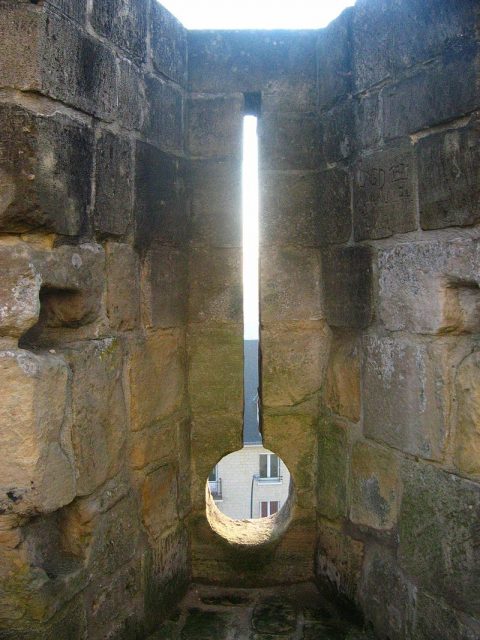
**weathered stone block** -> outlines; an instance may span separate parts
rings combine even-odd
[[[84,25],[86,16],[87,0],[47,0],[46,4],[58,11],[64,14],[70,18],[78,22],[82,25]]]
[[[181,331],[169,330],[164,331],[158,330],[146,335],[144,339],[140,339],[132,345],[129,366],[129,375],[131,394],[130,408],[131,414],[131,430],[136,431],[141,430],[171,415],[180,409],[184,401],[185,387],[184,362],[184,339]]]
[[[480,553],[478,523],[480,508],[480,486],[428,465],[405,462],[402,474],[404,487],[399,526],[399,557],[401,566],[415,581],[418,586],[438,595],[456,609],[478,618],[480,610],[480,602],[478,590],[478,577],[480,573]]]
[[[370,323],[372,315],[372,261],[370,248],[365,246],[347,247],[326,249],[322,251],[322,269],[324,280],[325,309],[328,325],[338,327],[364,328]]]
[[[383,134],[383,107],[381,101],[381,94],[379,90],[375,90],[364,94],[355,95],[355,124],[356,140],[355,147],[359,150],[366,149],[378,145],[382,138]]]
[[[181,23],[166,9],[159,3],[155,2],[151,4],[150,17],[150,44],[153,66],[157,72],[184,86],[186,82],[187,52],[187,32]]]
[[[187,215],[185,200],[184,167],[180,160],[168,155],[151,145],[138,142],[136,146],[135,205],[135,245],[142,253],[146,252],[152,243],[156,245],[163,244],[181,245],[185,242],[186,236]]]
[[[319,125],[320,147],[322,162],[327,166],[332,163],[343,162],[349,159],[355,149],[355,111],[356,103],[352,100],[344,100],[319,117]]]
[[[261,211],[260,222],[260,242],[262,246],[279,245],[297,245],[310,247],[318,245],[317,227],[319,192],[319,179],[317,174],[311,172],[305,173],[296,173],[272,172],[261,172],[260,185]]]
[[[349,174],[343,170],[335,168],[318,174],[318,210],[316,215],[317,225],[316,231],[318,244],[322,246],[330,244],[339,244],[347,242],[350,238],[352,233],[352,218],[350,184]]]
[[[357,90],[367,88],[387,77],[394,75],[403,69],[432,58],[457,41],[465,41],[473,36],[478,15],[478,8],[468,1],[455,4],[447,1],[425,0],[408,0],[404,2],[392,4],[387,0],[380,0],[374,3],[364,2],[358,3],[354,11],[353,30],[355,80]],[[435,20],[431,20],[434,11]]]
[[[243,345],[242,326],[226,326],[198,329],[190,328],[189,343],[189,392],[191,409],[195,413],[213,413],[222,412],[235,414],[243,412]]]
[[[343,13],[326,28],[319,33],[317,43],[317,58],[318,70],[317,77],[318,107],[324,108],[351,92],[353,84],[352,71],[352,60],[351,25],[354,12],[350,9]]]
[[[117,105],[117,75],[115,57],[110,48],[88,35],[69,20],[65,19],[55,12],[49,12],[44,17],[41,27],[40,35],[39,90],[53,98],[93,115],[108,120],[113,120],[116,115]]]
[[[73,375],[72,392],[72,438],[77,476],[77,495],[87,495],[117,473],[121,464],[121,453],[124,446],[126,433],[126,416],[125,403],[122,386],[122,348],[114,338],[101,341],[88,343],[80,349],[69,349],[67,355]]]
[[[478,186],[480,182],[480,151],[478,142],[480,137],[480,121],[474,121],[470,126],[460,129],[451,130],[445,133],[439,133],[420,139],[417,145],[420,217],[422,229],[431,229],[475,224],[480,218],[478,203]]]
[[[334,333],[326,377],[324,399],[327,407],[334,413],[355,422],[360,419],[361,400],[360,395],[360,345],[357,337],[352,334]]]
[[[0,287],[0,336],[9,336],[15,338],[19,337],[36,323],[40,312],[40,302],[39,297],[41,278],[37,268],[35,268],[31,248],[27,244],[18,242],[12,246],[0,246],[0,270],[2,274],[2,281]]]
[[[163,465],[147,475],[141,489],[141,516],[144,524],[150,537],[154,540],[158,538],[175,524],[177,517],[177,508],[176,504],[178,488],[175,468],[171,465]]]
[[[259,127],[260,166],[262,170],[309,170],[318,168],[321,160],[321,132],[318,118],[310,113],[293,113],[263,112]]]
[[[399,472],[399,465],[395,455],[383,449],[359,442],[353,447],[351,467],[351,494],[350,517],[353,522],[381,530],[390,529],[396,524],[400,499]]]
[[[188,167],[188,177],[191,205],[191,241],[193,245],[206,245],[216,247],[239,247],[242,241],[241,208],[241,162],[236,159],[232,161],[204,160],[192,161]]]
[[[298,321],[306,323],[322,319],[323,315],[321,286],[320,259],[319,252],[315,249],[291,247],[284,247],[264,249],[261,253],[260,260],[260,283],[262,324],[267,325],[274,323]]]
[[[384,443],[408,453],[428,459],[438,460],[442,459],[447,433],[446,415],[449,386],[449,347],[441,343],[427,343],[400,337],[396,338],[371,336],[365,338],[363,389],[364,407],[364,433],[368,437]]]
[[[0,151],[0,228],[4,231],[22,231],[32,228],[45,227],[64,235],[76,235],[87,230],[87,213],[90,200],[91,186],[93,134],[89,128],[62,115],[41,118],[18,106],[2,104],[0,108],[3,142]]]
[[[149,328],[167,328],[183,326],[187,320],[188,296],[188,259],[185,250],[179,249],[165,245],[160,245],[150,249],[145,258],[143,267],[142,282],[143,321]]]
[[[317,36],[313,31],[297,33],[285,31],[264,31],[208,32],[192,31],[188,33],[189,84],[192,91],[213,93],[214,94],[240,91],[249,92],[268,91],[272,86],[285,79],[292,89],[292,101],[295,102],[295,92],[298,88],[307,85],[313,86],[315,82],[316,70],[315,52]]]
[[[378,261],[379,281],[380,316],[387,329],[394,331],[405,330],[420,333],[444,334],[453,333],[476,333],[479,329],[478,308],[480,304],[480,294],[478,287],[480,280],[479,258],[480,254],[480,243],[475,240],[458,240],[448,242],[427,242],[398,245],[380,252]]]
[[[295,329],[283,327],[273,327],[262,330],[261,338],[262,350],[262,400],[265,408],[293,406],[311,399],[321,386],[328,359],[331,333],[326,323],[319,323],[316,328],[303,329]]]
[[[458,368],[456,378],[456,393],[457,407],[455,437],[456,444],[455,449],[455,464],[461,473],[472,475],[480,475],[480,352],[475,352],[466,358]]]
[[[452,50],[445,54],[440,63],[429,66],[415,75],[383,90],[384,120],[384,134],[386,139],[403,136],[461,116],[476,109],[480,98],[477,80],[479,72],[480,58],[477,47],[474,43],[458,50]]]
[[[396,233],[403,233],[414,230],[416,226],[416,198],[414,182],[413,159],[412,148],[408,145],[401,145],[397,147],[386,148],[367,156],[363,156],[357,163],[354,173],[353,205],[354,227],[355,240],[375,239],[387,237]]]
[[[178,420],[173,417],[166,421],[159,423],[139,432],[135,432],[131,435],[129,448],[130,464],[134,470],[140,470],[154,464],[158,467],[159,463],[166,464],[175,460],[177,453],[177,440]]]
[[[224,323],[241,323],[243,314],[242,263],[242,257],[240,249],[214,249],[192,248],[190,252],[189,263],[189,321],[193,323],[213,322]]]
[[[132,224],[133,192],[133,150],[130,141],[106,131],[102,131],[96,143],[95,168],[95,198],[94,215],[95,229],[102,234],[122,236]]]
[[[333,525],[326,520],[321,519],[318,524],[318,536],[316,554],[316,575],[322,580],[326,580],[334,587],[336,591],[344,595],[352,601],[356,598],[358,585],[360,580],[364,547],[363,543],[353,539],[341,530],[339,526]]]
[[[146,115],[145,105],[146,101],[144,79],[143,75],[136,65],[126,59],[121,58],[117,60],[118,68],[118,103],[116,112],[116,116],[126,129],[139,131],[144,129],[144,123]]]
[[[156,77],[147,75],[145,79],[145,97],[147,105],[147,114],[141,131],[150,142],[167,150],[182,153],[184,145],[184,129],[183,122],[184,100],[182,91],[176,86]]]
[[[387,637],[393,640],[402,640],[405,636],[409,620],[408,616],[412,601],[411,588],[404,578],[392,553],[387,548],[374,546],[366,552],[361,583],[358,592],[358,598],[365,618],[382,637]]]
[[[140,319],[140,297],[139,264],[138,256],[130,245],[110,242],[106,246],[107,297],[106,310],[110,325],[114,329],[120,331],[131,330],[137,327]]]
[[[347,490],[348,438],[346,429],[343,425],[335,423],[325,417],[320,420],[318,448],[318,473],[317,496],[317,507],[320,514],[332,520],[345,517],[347,509]]]
[[[108,0],[95,0],[90,17],[91,26],[102,36],[117,46],[138,62],[144,62],[146,58],[147,24],[147,0],[118,0],[114,4]]]
[[[209,158],[210,157],[240,157],[242,148],[242,139],[244,100],[240,93],[224,97],[198,97],[190,98],[188,105],[188,149],[193,156]]]
[[[3,457],[0,473],[1,496],[0,513],[16,512],[30,515],[53,511],[70,502],[75,494],[75,471],[68,423],[64,424],[67,398],[67,387],[68,369],[63,359],[53,355],[38,355],[22,350],[0,352],[0,370],[3,399],[0,412],[0,435]]]
[[[9,2],[2,2],[0,9],[0,40],[2,44],[2,54],[0,62],[0,87],[13,87],[23,90],[34,90],[40,88],[38,51],[40,36],[40,30],[42,22],[41,15],[41,9],[27,4],[20,5]]]
[[[429,595],[420,591],[417,596],[415,610],[415,624],[412,631],[413,637],[417,640],[435,640],[440,637],[446,640],[455,640],[459,638],[463,640],[475,640],[479,637],[480,631],[480,622],[458,611],[439,600],[435,599]]]

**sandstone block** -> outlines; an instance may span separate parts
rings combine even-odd
[[[328,324],[335,327],[365,328],[370,323],[372,314],[371,290],[372,280],[371,249],[365,246],[333,248],[322,250],[322,270],[324,279],[325,310]]]
[[[363,157],[358,161],[354,172],[353,207],[355,240],[359,240],[383,238],[398,233],[403,233],[414,230],[416,226],[416,198],[413,175],[413,155],[412,150],[407,144],[396,147],[385,148],[378,152]]]
[[[177,453],[178,419],[172,418],[141,431],[132,433],[130,440],[129,453],[131,466],[136,470],[143,469],[151,464],[171,462],[175,460]]]
[[[150,13],[150,43],[153,66],[157,72],[184,86],[186,82],[187,52],[187,32],[181,23],[166,9],[158,3],[152,3]]]
[[[354,108],[355,114],[355,122],[356,140],[355,147],[359,150],[370,148],[379,144],[383,135],[383,107],[381,103],[381,94],[379,90],[374,90],[366,94],[362,94],[355,96],[355,104]]]
[[[466,2],[454,5],[446,0],[439,2],[432,0],[409,0],[402,3],[392,4],[386,0],[381,0],[372,4],[364,1],[355,8],[353,23],[353,36],[355,80],[357,90],[367,88],[387,77],[394,75],[403,69],[432,58],[456,41],[465,41],[473,36],[478,15],[474,3]],[[431,19],[433,9],[435,13],[435,21]]]
[[[402,568],[414,579],[417,586],[441,597],[455,609],[465,612],[478,618],[480,607],[478,592],[478,578],[480,570],[480,552],[478,542],[478,515],[480,507],[480,489],[479,485],[427,465],[405,462],[402,474],[404,489],[399,525],[399,557]]]
[[[435,640],[441,636],[447,640],[454,640],[459,637],[465,640],[476,640],[480,632],[480,623],[476,620],[460,612],[440,601],[421,591],[417,594],[415,614],[415,624],[412,632],[417,640]]]
[[[63,359],[52,355],[38,355],[22,350],[0,352],[0,370],[3,399],[1,408],[0,435],[3,459],[0,471],[0,482],[1,488],[0,511],[4,513],[15,512],[32,515],[38,513],[53,511],[70,502],[75,494],[75,476],[70,429],[65,420],[68,370]]]
[[[188,35],[189,82],[192,91],[212,93],[216,94],[237,91],[253,92],[264,91],[268,94],[270,87],[285,79],[290,85],[292,92],[292,102],[296,102],[295,93],[298,100],[298,88],[307,85],[314,85],[316,72],[315,51],[317,34],[313,32],[309,33],[296,33],[292,31],[270,32],[237,31],[232,33],[190,31]]]
[[[235,414],[243,412],[243,339],[241,326],[230,326],[196,329],[191,326],[188,340],[189,346],[189,392],[191,409],[195,413],[207,413],[212,414],[220,412]]]
[[[146,56],[147,26],[147,0],[121,0],[113,4],[107,0],[95,0],[91,14],[90,21],[93,28],[99,34],[120,48],[129,56],[139,63],[145,62]]]
[[[287,247],[269,248],[262,250],[260,258],[260,283],[262,324],[267,325],[282,322],[302,321],[307,322],[315,321],[323,318],[323,311],[321,285],[320,257],[317,249]]]
[[[351,25],[354,11],[349,10],[344,12],[326,28],[319,32],[317,43],[318,74],[317,79],[318,105],[323,108],[335,102],[340,98],[350,93],[352,89],[351,32]]]
[[[447,345],[433,343],[433,344],[401,338],[371,336],[365,338],[363,390],[364,404],[364,433],[368,437],[408,453],[428,459],[438,460],[442,459],[447,433],[446,415],[449,384],[449,351]]]
[[[185,242],[186,236],[187,214],[185,200],[184,166],[177,158],[168,155],[149,144],[137,142],[136,147],[135,196],[134,210],[135,214],[135,245],[143,254],[153,243],[157,245],[162,244],[181,245]]]
[[[171,415],[180,409],[184,401],[185,387],[184,360],[184,339],[181,332],[172,330],[161,331],[157,330],[146,335],[144,339],[140,339],[133,343],[130,350],[130,357],[128,365],[131,399],[130,403],[131,417],[131,427],[133,431],[139,431]]]
[[[321,133],[318,118],[310,113],[287,113],[263,112],[259,128],[260,170],[310,170],[319,168],[321,157]]]
[[[188,149],[193,156],[209,158],[214,157],[240,157],[242,147],[242,140],[244,100],[240,93],[225,97],[205,97],[191,98],[188,103]]]
[[[480,152],[478,142],[480,134],[480,121],[474,121],[470,126],[460,129],[451,130],[445,133],[438,133],[419,140],[417,147],[419,190],[419,201],[421,225],[423,229],[431,229],[474,224],[479,221],[480,214],[478,210],[478,185],[480,181]]]
[[[177,478],[175,468],[171,465],[164,465],[146,475],[141,490],[141,516],[144,524],[150,537],[154,540],[158,538],[175,524],[177,517],[177,497],[178,491]]]
[[[0,39],[2,43],[2,58],[0,62],[0,86],[5,87],[15,87],[21,90],[34,90],[40,88],[38,50],[40,39],[40,29],[42,22],[40,8],[27,5],[16,6],[10,2],[1,5],[0,26]]]
[[[361,581],[358,596],[366,621],[373,625],[376,632],[395,640],[400,640],[404,638],[408,623],[408,615],[411,604],[410,599],[409,586],[402,574],[395,559],[390,551],[383,547],[373,546],[367,552],[365,556]]]
[[[127,59],[122,58],[117,60],[118,68],[118,102],[116,116],[126,129],[138,131],[143,130],[146,115],[145,110],[145,91],[144,76],[137,66]]]
[[[327,166],[332,163],[343,162],[347,161],[355,149],[355,103],[352,99],[342,101],[327,111],[321,114],[319,118],[319,128],[321,157],[323,164]]]
[[[243,302],[242,277],[242,257],[240,249],[228,249],[218,248],[212,249],[192,248],[189,255],[189,321],[193,323],[213,322],[220,323],[242,323]]]
[[[145,80],[145,97],[147,105],[147,113],[142,130],[143,134],[154,144],[170,151],[182,152],[184,144],[184,133],[183,122],[184,100],[182,91],[177,87],[155,76],[146,75]]]
[[[76,235],[87,230],[87,213],[90,200],[92,164],[93,135],[89,128],[63,115],[40,117],[18,106],[2,104],[0,108],[0,120],[2,124],[3,142],[0,152],[0,227],[2,231],[23,231],[32,228],[44,227],[64,235]]]
[[[345,243],[350,239],[352,231],[352,219],[350,185],[350,179],[348,173],[340,169],[332,169],[318,174],[318,210],[316,214],[317,227],[316,232],[319,246]]]
[[[167,328],[184,326],[187,319],[188,295],[188,259],[185,250],[165,245],[160,245],[150,249],[146,256],[143,267],[142,282],[143,322],[150,328]]]
[[[119,236],[123,235],[132,224],[133,190],[133,153],[132,146],[129,140],[122,138],[107,131],[102,131],[96,143],[95,170],[95,194],[94,217],[95,229],[102,234]]]
[[[319,204],[319,176],[310,172],[302,173],[289,173],[268,171],[262,173],[259,186],[262,205],[262,212],[260,218],[260,242],[262,246],[283,245],[317,246],[317,224]]]
[[[87,0],[48,0],[49,5],[82,25],[85,23]]]
[[[360,580],[364,550],[364,544],[353,539],[341,530],[338,526],[334,526],[326,520],[320,520],[318,524],[318,536],[316,556],[316,575],[322,579],[327,580],[334,587],[336,591],[344,595],[352,601],[355,600]]]
[[[80,348],[69,348],[67,355],[73,374],[72,397],[72,438],[77,476],[77,495],[87,495],[117,473],[122,463],[121,455],[125,443],[126,429],[126,416],[125,403],[122,386],[122,350],[119,342],[112,338],[99,341],[91,341]]]
[[[117,76],[115,58],[112,50],[80,29],[72,22],[62,17],[58,12],[49,11],[41,25],[40,36],[39,88],[41,92],[85,112],[107,120],[113,120],[116,114],[118,97],[117,88]]]
[[[382,449],[359,442],[353,447],[351,466],[351,494],[350,517],[353,522],[381,530],[390,529],[396,524],[400,500],[399,467],[397,460],[393,454]]]
[[[18,243],[11,246],[0,246],[0,270],[2,274],[2,280],[0,288],[0,335],[18,338],[38,321],[40,310],[40,304],[39,297],[41,277],[34,263],[31,248],[24,243]]]
[[[217,247],[240,247],[242,240],[241,215],[240,207],[241,197],[241,166],[238,159],[232,160],[205,160],[191,161],[188,170],[188,176],[191,204],[191,241],[193,245],[205,245]]]
[[[263,405],[268,408],[294,406],[311,399],[314,394],[320,389],[327,363],[331,336],[329,328],[326,324],[322,323],[314,329],[293,329],[278,327],[274,327],[262,330],[261,340],[262,344],[262,397]]]
[[[320,514],[332,520],[342,518],[346,515],[347,506],[346,501],[347,486],[348,438],[346,429],[343,425],[335,423],[324,417],[320,422],[318,450],[318,473],[317,496],[317,506]]]
[[[480,58],[475,44],[466,44],[463,48],[445,53],[440,63],[423,69],[419,73],[383,90],[384,118],[384,136],[388,139],[406,135],[461,116],[477,108],[479,100],[478,87],[476,81],[479,71]]]
[[[334,334],[326,376],[325,391],[324,397],[327,407],[334,413],[355,422],[360,419],[361,400],[360,395],[360,346],[354,334]]]
[[[461,364],[457,371],[456,382],[456,397],[457,401],[455,463],[460,472],[470,475],[480,475],[480,354],[476,352],[467,357]]]
[[[392,331],[405,330],[420,333],[445,334],[452,333],[475,333],[479,330],[478,309],[480,302],[478,287],[480,281],[479,258],[480,244],[474,240],[456,240],[448,242],[427,242],[398,245],[380,252],[378,262],[379,280],[380,316],[386,327]]]
[[[140,297],[139,264],[138,256],[130,245],[110,242],[106,248],[107,292],[107,315],[112,328],[121,331],[134,329],[138,326],[140,315]]]

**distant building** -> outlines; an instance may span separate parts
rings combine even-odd
[[[262,444],[246,444],[244,448],[226,456],[218,463],[209,476],[209,485],[212,495],[220,510],[228,516],[235,519],[244,519],[265,517],[271,515],[281,509],[288,497],[290,480],[290,474],[286,466],[277,455],[264,448]]]

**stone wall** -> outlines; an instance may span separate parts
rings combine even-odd
[[[189,507],[189,414],[186,395],[187,216],[184,137],[186,74],[186,32],[158,3],[145,0],[120,1],[52,0],[38,3],[6,0],[0,2],[0,132],[0,259],[2,275],[0,294],[0,373],[3,402],[0,411],[1,462],[0,467],[0,637],[5,638],[143,638],[181,594],[189,579],[189,548],[185,520]]]
[[[478,349],[480,332],[479,209],[479,32],[480,6],[474,2],[447,2],[360,0],[348,11],[321,33],[318,41],[320,142],[326,156],[322,178],[323,204],[319,211],[327,320],[334,336],[323,394],[324,413],[319,435],[317,575],[358,604],[381,638],[397,639],[474,638],[480,634],[480,534],[478,525],[480,503]]]

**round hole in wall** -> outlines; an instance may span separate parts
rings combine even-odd
[[[294,497],[294,487],[290,472],[280,457],[260,444],[245,446],[241,449],[222,458],[210,472],[206,485],[206,514],[210,525],[215,532],[232,544],[244,546],[258,546],[278,540],[287,528],[291,520]]]

